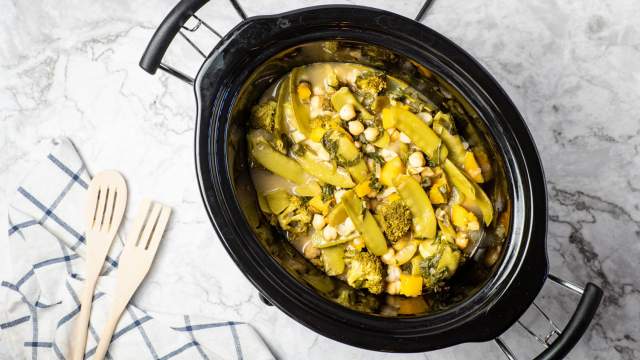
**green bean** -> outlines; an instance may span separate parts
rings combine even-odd
[[[266,141],[266,139],[259,129],[258,131],[253,131],[248,135],[250,146],[251,154],[256,161],[268,170],[277,175],[279,175],[296,183],[297,184],[304,184],[306,179],[303,169],[297,162],[277,151]]]
[[[393,181],[398,193],[413,215],[413,231],[414,237],[418,238],[435,239],[437,227],[437,223],[434,211],[428,196],[419,183],[409,175],[402,175]]]
[[[443,143],[439,136],[421,119],[410,111],[398,106],[383,109],[382,115],[383,127],[386,129],[395,127],[406,134],[434,163],[439,164],[447,157],[448,152],[447,148]]]
[[[324,162],[310,156],[308,152],[301,156],[293,154],[293,157],[297,163],[301,166],[302,170],[317,178],[321,181],[342,188],[351,188],[355,186],[355,184],[347,172],[340,172],[336,167],[331,164]]]
[[[387,252],[387,245],[386,240],[381,230],[372,214],[366,209],[362,208],[362,202],[353,191],[347,191],[342,197],[342,201],[349,217],[352,221],[356,229],[360,233],[369,252],[373,253],[374,255],[381,256]]]

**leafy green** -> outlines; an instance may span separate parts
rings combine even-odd
[[[323,202],[325,202],[333,198],[336,187],[334,185],[328,184],[324,184],[322,187],[322,198]]]

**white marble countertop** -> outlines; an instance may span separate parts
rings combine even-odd
[[[80,150],[91,171],[117,168],[127,176],[133,205],[145,195],[166,202],[176,211],[159,260],[135,300],[138,305],[157,311],[200,314],[250,322],[260,332],[278,358],[287,359],[342,359],[441,359],[502,358],[494,343],[467,344],[425,354],[399,355],[375,353],[343,345],[313,333],[278,311],[261,303],[256,291],[232,262],[216,238],[200,201],[193,162],[194,99],[191,88],[164,74],[149,76],[136,65],[156,25],[177,0],[85,2],[32,0],[24,1],[4,0],[0,17],[0,166],[2,194],[11,193],[22,176],[48,150],[52,136],[69,136]],[[592,281],[603,287],[606,297],[591,327],[569,358],[579,359],[632,359],[640,357],[640,264],[640,101],[640,3],[634,0],[576,1],[466,1],[436,1],[423,22],[446,35],[474,55],[500,82],[525,117],[541,153],[548,181],[550,213],[548,248],[552,273],[580,283]],[[537,302],[564,325],[578,298],[547,283]],[[215,0],[202,11],[202,17],[224,33],[239,20],[226,0]],[[254,2],[242,1],[248,15],[273,13],[321,2],[287,0]],[[516,325],[502,337],[524,359],[541,349]],[[201,59],[179,40],[172,48],[169,61],[194,73]],[[375,6],[413,17],[420,7],[420,1],[372,1],[351,2]],[[7,270],[6,252],[0,252],[0,277]],[[6,196],[1,197],[3,215],[6,210]]]

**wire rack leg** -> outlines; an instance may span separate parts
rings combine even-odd
[[[498,337],[494,339],[494,340],[503,352],[508,360],[517,360],[517,358],[515,355],[502,339]]]

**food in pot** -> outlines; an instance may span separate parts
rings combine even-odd
[[[441,291],[465,259],[466,250],[494,220],[494,206],[481,186],[492,177],[492,166],[483,148],[471,146],[456,128],[455,113],[436,107],[435,102],[401,80],[377,69],[353,63],[325,62],[294,68],[264,93],[251,112],[250,130],[247,135],[252,179],[258,196],[259,207],[271,224],[282,232],[296,249],[326,274],[341,279],[353,288],[365,289],[374,294],[384,293],[412,297]],[[425,303],[402,303],[404,311],[415,311]],[[353,295],[346,290],[337,301],[349,302]]]

